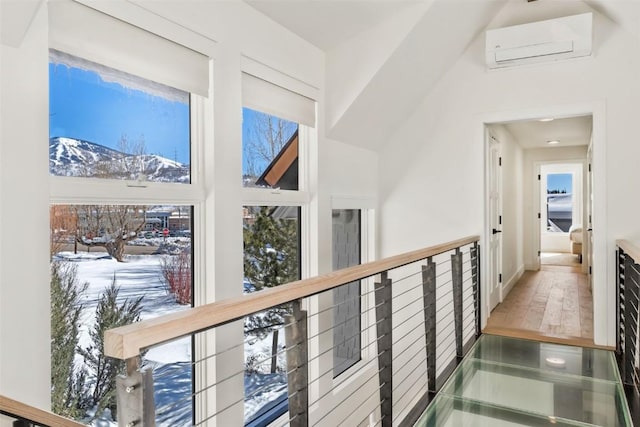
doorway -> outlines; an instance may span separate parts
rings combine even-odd
[[[539,232],[540,264],[574,267],[581,267],[585,250],[583,225],[585,218],[583,214],[586,210],[584,204],[586,199],[583,195],[583,176],[584,160],[577,160],[573,162],[546,162],[538,165],[540,207],[539,211],[541,216]]]
[[[548,265],[568,268],[568,273],[582,274],[582,261],[587,259],[587,248],[572,246],[571,232],[586,221],[587,204],[587,150],[592,140],[592,114],[579,116],[531,119],[527,118],[511,121],[485,122],[485,221],[486,253],[484,297],[486,309],[490,317],[504,311],[502,307],[521,279],[535,282],[548,279],[559,282],[559,272],[550,273]],[[543,315],[545,310],[556,313],[563,313],[555,304],[539,308],[536,320],[518,322],[523,329],[534,328],[536,321],[545,327],[539,332],[577,330],[575,323],[568,329],[555,324]],[[571,282],[571,297],[562,297],[566,307],[581,307],[586,310],[584,286],[574,286],[574,280],[565,278],[562,270],[562,281]],[[494,149],[496,139],[500,141],[497,174],[501,176],[500,194],[494,195],[496,172]],[[588,312],[583,319],[593,319],[593,298],[587,288]],[[496,230],[499,237],[501,250],[500,259],[496,260]],[[495,214],[496,199],[500,201],[504,216]],[[577,244],[585,241],[585,231],[578,230],[582,239],[575,239]],[[554,291],[553,298],[548,295],[547,301],[558,301],[556,293],[561,291]],[[576,276],[575,282],[584,283],[587,277]],[[570,133],[574,128],[582,128],[582,134]],[[541,271],[541,258],[544,274],[532,275],[531,272]],[[593,324],[587,327],[593,338]],[[518,205],[519,209],[510,208],[512,204]],[[531,304],[518,304],[525,308]],[[500,303],[495,307],[496,298]],[[513,194],[508,194],[510,186]],[[516,322],[506,323],[515,326]],[[556,137],[549,133],[556,132]]]

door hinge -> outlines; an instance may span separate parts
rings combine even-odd
[[[499,283],[502,283],[502,275],[500,272],[499,277]]]
[[[589,266],[589,273],[591,276],[592,272],[592,268],[593,267]]]
[[[502,166],[502,159],[503,158],[499,157],[499,166]]]
[[[499,219],[499,225],[503,224],[502,223],[502,217],[500,214]]]
[[[541,175],[539,173],[537,177],[538,181],[542,180],[541,179]]]
[[[538,257],[542,256],[541,255],[541,251],[539,249],[538,253]]]
[[[592,167],[590,163],[588,165],[588,171],[591,172],[591,167]]]
[[[541,220],[541,213],[539,213],[537,215],[539,220],[540,218]]]

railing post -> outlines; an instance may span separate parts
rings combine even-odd
[[[118,427],[125,427],[144,426],[155,427],[155,408],[153,382],[153,371],[150,369],[139,370],[139,356],[126,360],[126,375],[119,375],[116,379],[116,385],[118,417]]]
[[[392,421],[392,355],[392,280],[388,278],[388,273],[385,271],[381,273],[381,281],[375,285],[376,324],[379,372],[380,396],[381,419],[383,427],[392,427]]]
[[[481,332],[480,301],[480,250],[478,242],[476,241],[470,250],[471,260],[471,268],[472,280],[475,322],[476,338],[480,336]]]
[[[463,357],[463,308],[462,289],[463,283],[462,260],[462,254],[459,247],[454,254],[451,255],[452,280],[453,294],[454,320],[454,324],[456,344],[456,354],[459,358]]]
[[[427,260],[427,264],[422,266],[422,275],[423,297],[426,347],[426,352],[428,391],[436,393],[436,387],[436,300],[435,296],[436,280],[436,265],[431,256]]]
[[[308,424],[308,357],[307,344],[308,340],[307,321],[307,312],[301,309],[301,300],[296,300],[292,302],[293,309],[292,314],[285,316],[285,334],[287,365],[288,395],[288,405],[290,417],[289,425],[293,427],[306,427]]]

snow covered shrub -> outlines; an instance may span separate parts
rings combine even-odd
[[[169,293],[173,295],[178,303],[184,305],[190,305],[192,301],[191,259],[190,249],[183,250],[177,255],[171,255],[163,258],[161,268],[163,276],[166,282]]]
[[[76,372],[74,362],[75,353],[79,337],[79,319],[83,307],[80,303],[80,297],[86,290],[89,283],[78,284],[77,273],[77,266],[65,261],[53,261],[51,265],[50,287],[51,297],[51,406],[54,413],[68,417],[78,419],[84,415],[85,395],[84,390],[84,372]]]
[[[119,304],[118,299],[119,289],[115,274],[111,284],[101,296],[96,309],[96,322],[93,328],[89,333],[92,342],[89,347],[77,349],[84,358],[85,364],[92,382],[93,387],[90,397],[90,406],[96,410],[95,417],[100,417],[106,408],[110,410],[112,418],[116,421],[116,408],[115,381],[118,374],[125,373],[125,361],[109,358],[104,355],[104,334],[106,330],[126,325],[140,320],[142,296],[134,300],[126,299]]]

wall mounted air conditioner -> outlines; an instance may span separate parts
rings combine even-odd
[[[592,13],[582,14],[490,30],[486,30],[486,60],[488,68],[498,68],[592,55]]]

